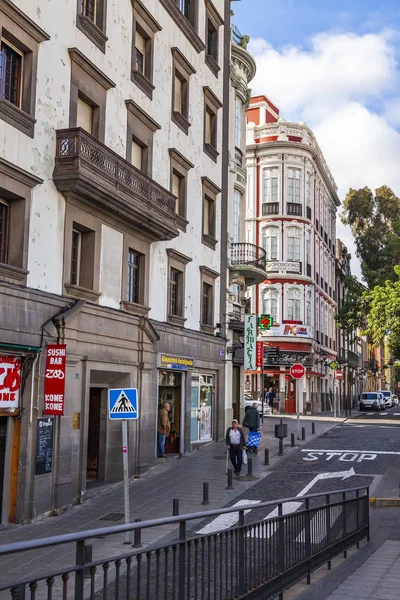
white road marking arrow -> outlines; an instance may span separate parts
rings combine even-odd
[[[301,497],[307,494],[308,492],[318,481],[323,480],[336,478],[340,478],[344,480],[356,474],[353,467],[349,471],[336,472],[330,472],[319,474],[296,496]]]
[[[234,512],[221,515],[213,520],[195,533],[199,534],[204,535],[227,529],[231,527],[236,524],[239,519],[239,512]],[[231,507],[237,507],[249,505],[255,505],[259,504],[262,500],[240,500]],[[244,514],[247,514],[251,509],[244,511]]]

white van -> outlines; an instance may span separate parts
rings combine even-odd
[[[360,411],[367,409],[384,410],[385,404],[384,398],[382,394],[378,392],[365,392],[361,394],[360,401],[360,405],[359,407]]]

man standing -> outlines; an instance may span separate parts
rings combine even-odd
[[[170,404],[166,402],[163,402],[159,411],[158,416],[157,446],[157,457],[167,458],[167,455],[165,453],[165,441],[170,432],[170,428],[171,428],[168,414],[171,409]]]
[[[232,426],[227,429],[226,436],[226,446],[230,453],[230,459],[233,466],[235,474],[238,475],[240,474],[242,465],[242,453],[245,446],[245,439],[243,431],[238,425],[238,421],[235,419],[233,419]]]
[[[253,403],[253,404],[248,410],[245,415],[243,422],[243,427],[249,428],[249,432],[257,432],[260,427],[260,417],[259,412],[257,407],[257,403]],[[248,446],[248,451],[257,453],[257,448],[254,446]]]

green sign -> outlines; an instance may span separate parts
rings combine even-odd
[[[337,370],[339,365],[338,364],[336,361],[331,361],[329,364],[330,369],[333,370]]]
[[[258,319],[258,324],[259,328],[265,330],[269,330],[272,326],[274,322],[273,318],[268,314],[262,314]]]

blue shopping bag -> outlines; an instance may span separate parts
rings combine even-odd
[[[261,432],[249,432],[247,446],[258,447],[261,437]]]

